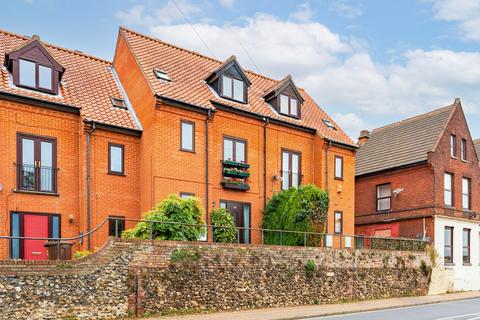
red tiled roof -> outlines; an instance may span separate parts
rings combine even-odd
[[[204,80],[215,70],[225,63],[188,50],[180,48],[157,39],[143,35],[125,28],[121,26],[120,33],[125,38],[155,94],[198,106],[208,109],[214,109],[212,102],[215,102],[293,124],[316,129],[321,136],[341,143],[356,146],[350,138],[304,90],[300,89],[299,91],[304,100],[302,107],[302,119],[298,120],[285,116],[279,115],[269,104],[264,101],[263,96],[281,82],[250,71],[244,71],[252,83],[249,89],[248,105],[239,103],[218,97]],[[172,81],[168,82],[157,79],[152,71],[155,67],[168,74]],[[336,130],[327,127],[322,119],[327,119],[336,126]]]
[[[30,38],[0,30],[0,91],[56,103],[73,106],[79,108],[82,116],[86,120],[132,129],[139,129],[130,111],[113,107],[110,98],[115,97],[125,99],[112,71],[110,62],[75,51],[48,44],[43,43],[48,51],[65,69],[62,79],[59,95],[52,95],[25,89],[13,87],[10,74],[4,66],[5,54],[13,51],[28,42]]]

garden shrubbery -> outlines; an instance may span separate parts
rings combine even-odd
[[[313,185],[304,185],[297,188],[291,188],[274,194],[268,203],[264,213],[262,228],[267,229],[284,230],[304,232],[315,232],[320,233],[324,232],[326,217],[329,206],[329,198],[328,193]],[[317,246],[322,240],[320,236],[310,235],[306,237],[300,233],[264,231],[264,243],[270,244],[295,245],[293,246],[305,245],[305,239],[308,246]]]
[[[233,243],[237,241],[237,230],[232,216],[227,210],[222,208],[217,208],[219,209],[212,210],[210,214],[210,221],[213,226],[213,242],[229,243]],[[226,227],[228,228],[221,228]]]
[[[152,223],[152,231],[153,239],[168,240],[181,240],[196,241],[205,233],[205,229],[202,225],[202,208],[200,203],[197,198],[193,197],[182,199],[175,195],[170,195],[164,200],[157,204],[154,209],[142,215],[144,220],[151,220],[159,223]],[[123,232],[122,237],[127,238],[150,239],[150,222],[139,222],[136,226]],[[188,224],[183,226],[172,222]]]

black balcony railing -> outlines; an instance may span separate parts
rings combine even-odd
[[[42,166],[36,166],[32,164],[17,164],[17,186],[19,190],[34,191],[41,192],[56,193],[57,181],[57,175],[58,169],[50,167]]]

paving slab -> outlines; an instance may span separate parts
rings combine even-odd
[[[179,315],[166,316],[150,318],[152,320],[286,320],[301,319],[335,315],[378,310],[407,307],[452,301],[480,298],[480,291],[465,292],[437,295],[414,297],[406,297],[345,303],[288,307],[279,307],[264,309],[255,309],[227,312],[221,312],[205,314]]]

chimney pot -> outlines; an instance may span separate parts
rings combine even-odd
[[[370,134],[369,130],[361,130],[360,134],[358,138],[358,144],[361,145],[365,143],[369,138],[369,134]]]

